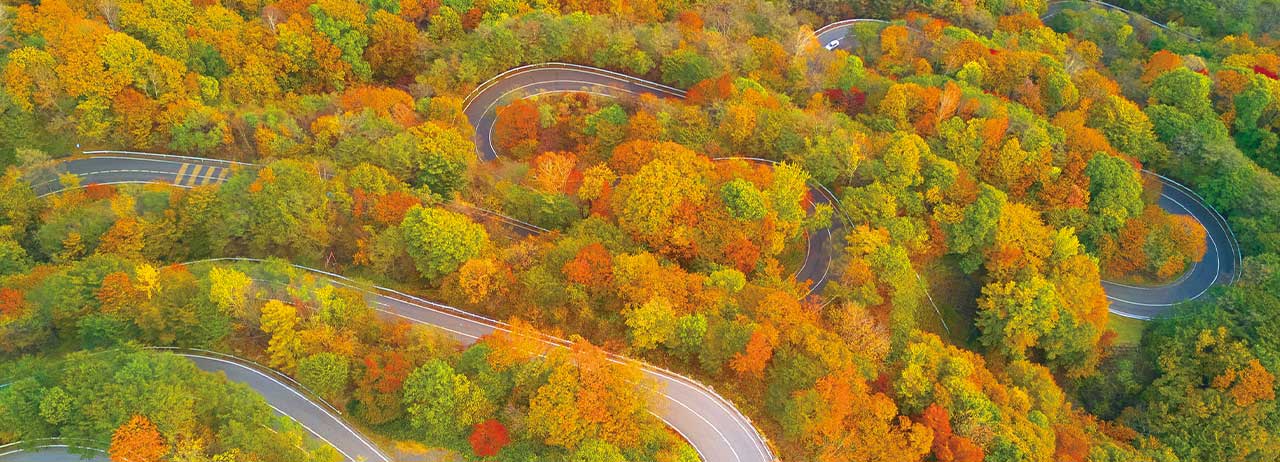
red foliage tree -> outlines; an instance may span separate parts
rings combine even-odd
[[[19,290],[11,288],[0,288],[0,318],[5,318],[17,316],[26,311],[26,303],[24,294]]]
[[[527,100],[522,99],[497,109],[497,115],[498,119],[495,124],[493,136],[495,147],[504,153],[509,153],[518,146],[536,147],[538,143],[539,123],[540,116],[535,104]]]
[[[948,411],[935,403],[926,408],[920,418],[921,423],[933,430],[934,437],[932,445],[932,451],[936,460],[940,462],[978,462],[984,460],[984,454],[981,448],[968,439],[954,434],[950,423]]]
[[[468,440],[476,456],[483,457],[490,457],[494,456],[504,447],[510,442],[508,431],[506,427],[495,419],[490,419],[476,425]]]
[[[1256,65],[1252,67],[1253,71],[1257,73],[1265,76],[1273,80],[1280,80],[1280,75],[1276,72],[1266,68],[1260,65]]]
[[[573,259],[565,263],[562,270],[565,275],[570,281],[590,287],[600,287],[608,284],[612,279],[612,258],[609,252],[599,243],[592,243],[582,248]]]
[[[400,389],[412,366],[400,352],[387,352],[371,353],[365,357],[364,364],[366,372],[362,379],[361,386],[367,386],[381,393],[392,393]]]
[[[391,225],[400,223],[409,209],[416,205],[420,204],[418,198],[410,194],[404,192],[396,191],[383,196],[374,204],[373,211],[373,218],[383,225]]]
[[[852,87],[847,90],[837,89],[829,89],[824,92],[824,96],[831,102],[832,106],[851,116],[855,116],[864,110],[866,102],[866,95],[863,91]]]

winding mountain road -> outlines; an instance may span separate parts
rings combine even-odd
[[[90,462],[111,462],[105,451],[97,447],[97,443],[77,444],[73,446],[83,452],[90,452],[85,456],[73,455],[70,451],[71,446],[68,442],[55,438],[32,441],[21,441],[0,445],[0,462],[69,462],[73,461]]]
[[[736,409],[730,402],[696,381],[671,371],[640,362],[644,377],[659,385],[653,396],[651,411],[686,439],[706,462],[771,462],[775,460],[767,443],[748,418]],[[334,283],[363,292],[370,304],[382,315],[439,328],[466,346],[498,330],[509,331],[509,325],[504,322],[386,288],[358,283],[341,275],[293,264],[298,269],[314,273]],[[572,345],[568,340],[551,336],[543,336],[538,339],[548,348],[560,348]],[[211,261],[258,262],[262,260],[244,258],[224,258],[187,263],[191,265]],[[635,361],[622,356],[609,354],[610,360],[619,363],[630,363]],[[300,402],[287,409],[296,409]]]
[[[388,462],[392,460],[357,430],[353,428],[339,416],[337,410],[310,398],[299,390],[301,386],[283,374],[238,358],[212,352],[179,351],[174,354],[188,358],[201,370],[224,374],[229,380],[245,384],[261,395],[268,404],[278,413],[286,416],[297,422],[309,433],[332,446],[349,461]]]
[[[228,380],[244,384],[259,394],[278,414],[288,417],[299,424],[314,437],[332,446],[343,456],[345,461],[388,462],[392,460],[363,435],[348,424],[339,415],[339,411],[318,400],[313,400],[301,391],[302,386],[285,375],[247,360],[224,354],[208,351],[152,348],[156,350],[168,351],[191,360],[197,368],[207,372],[223,374]],[[56,439],[44,441],[34,441],[28,448],[17,442],[0,446],[0,462],[13,461],[41,461],[68,460],[68,442]],[[81,444],[76,446],[97,451],[105,449],[101,444]],[[88,460],[107,460],[104,454]]]
[[[657,367],[643,365],[645,376],[661,384],[653,412],[688,440],[706,462],[771,462],[775,459],[760,432],[731,403],[695,381]],[[586,92],[611,97],[645,94],[682,99],[686,92],[675,88],[605,70],[570,64],[551,63],[512,69],[484,83],[467,98],[464,112],[475,128],[474,137],[479,157],[488,161],[498,157],[491,140],[498,106],[514,99],[557,92]],[[1180,279],[1164,287],[1144,288],[1104,282],[1113,313],[1145,320],[1163,312],[1174,303],[1200,297],[1211,285],[1233,282],[1239,262],[1239,248],[1225,221],[1189,189],[1161,177],[1165,187],[1159,204],[1171,212],[1192,215],[1206,228],[1208,249],[1205,259]],[[234,169],[253,165],[219,160],[104,150],[64,161],[55,170],[76,175],[86,184],[163,183],[186,188],[223,182]],[[202,369],[223,371],[230,379],[245,382],[262,394],[278,410],[299,420],[316,435],[329,442],[349,457],[364,457],[368,460],[387,460],[368,440],[320,405],[270,375],[234,361],[192,358]],[[367,292],[373,303],[382,314],[441,328],[466,344],[506,326],[501,322],[383,288]],[[826,282],[833,246],[830,229],[810,235],[808,258],[796,277],[813,281],[815,290]],[[880,20],[849,20],[831,24],[815,32],[820,44],[833,49],[850,49],[849,32],[856,23],[884,22]],[[65,188],[48,175],[32,182],[38,195],[55,194]],[[816,203],[829,202],[839,210],[835,194],[815,185],[812,196]],[[336,282],[362,288],[339,275],[308,269],[325,275]],[[542,340],[550,346],[565,346],[567,341],[549,337]],[[621,362],[630,360],[614,356],[613,360]]]
[[[491,139],[497,121],[496,108],[515,100],[548,94],[578,92],[613,98],[642,95],[646,94],[664,98],[685,99],[686,92],[676,88],[603,69],[566,63],[545,63],[514,68],[502,73],[481,84],[465,98],[463,111],[474,128],[473,139],[479,158],[485,161],[496,160],[499,154]],[[831,263],[833,258],[833,233],[840,225],[840,220],[833,220],[833,226],[812,233],[808,236],[805,259],[794,275],[796,281],[809,282],[808,294],[820,292],[829,280]],[[811,181],[809,194],[811,205],[826,204],[838,210],[836,196],[820,184]],[[768,159],[733,157],[713,160],[741,160],[758,163],[773,164],[777,162]]]

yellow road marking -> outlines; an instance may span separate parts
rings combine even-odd
[[[218,179],[217,177],[219,173],[219,167],[210,166],[208,170],[205,173],[204,178],[202,178],[202,185],[209,185],[215,183]]]
[[[196,165],[194,169],[188,176],[189,180],[186,184],[189,186],[196,186],[198,181],[199,175],[203,168],[204,167],[200,165]]]
[[[181,185],[183,177],[185,173],[191,166],[191,164],[184,163],[181,167],[173,181],[173,183],[177,185]]]
[[[231,169],[230,167],[224,167],[218,176],[216,180],[219,184],[225,180],[229,173]]]

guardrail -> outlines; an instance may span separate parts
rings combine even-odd
[[[546,62],[520,66],[506,70],[481,83],[464,98],[463,113],[467,113],[471,105],[478,96],[502,80],[521,73],[539,70],[572,70],[607,76],[617,80],[641,85],[658,92],[681,98],[685,97],[687,93],[683,90],[674,87],[602,68],[562,62]]]
[[[150,157],[168,159],[178,159],[196,162],[214,162],[245,166],[257,166],[257,164],[222,159],[198,157],[180,155],[132,151],[102,150],[96,150],[92,151],[82,151],[86,155],[116,155],[142,157]]]
[[[1161,180],[1162,184],[1168,185],[1193,196],[1207,209],[1211,212],[1215,222],[1224,229],[1226,230],[1229,238],[1228,247],[1232,251],[1234,262],[1234,270],[1230,284],[1234,284],[1239,277],[1242,264],[1242,251],[1240,247],[1236,236],[1231,228],[1228,220],[1219,212],[1204,198],[1194,190],[1168,177],[1153,171],[1143,169],[1141,173],[1152,175]]]
[[[84,438],[62,437],[48,437],[26,440],[22,440],[0,445],[0,457],[41,449],[56,448],[90,451],[108,455],[106,448],[110,445],[110,441],[101,441]]]
[[[408,304],[481,324],[514,335],[524,335],[513,330],[511,325],[505,322],[467,311],[448,305],[428,300],[389,288],[373,284],[366,284],[336,273],[301,265],[275,260],[297,269],[325,276],[335,283],[369,294],[389,298]],[[760,449],[772,459],[773,455],[766,438],[746,415],[736,410],[736,406],[722,396],[715,392],[713,387],[701,383],[686,376],[656,365],[606,351],[606,357],[612,362],[620,364],[634,363],[651,372],[683,383],[709,397],[732,416],[748,426],[758,441]],[[543,333],[537,331],[537,337],[531,338],[553,347],[570,347],[575,343],[569,340]],[[270,260],[246,257],[222,257],[194,261],[182,264],[189,265],[219,261],[232,262],[270,263]]]
[[[1052,10],[1056,6],[1060,5],[1079,4],[1091,5],[1128,14],[1130,17],[1139,19],[1147,22],[1165,31],[1171,32],[1193,41],[1198,42],[1203,40],[1198,37],[1172,28],[1166,24],[1156,21],[1140,13],[1100,0],[1058,0],[1047,3],[1048,10]],[[1064,8],[1059,8],[1055,11],[1048,11],[1040,17],[1041,21],[1049,19],[1055,16],[1061,12]]]

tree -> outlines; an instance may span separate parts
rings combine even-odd
[[[595,288],[608,287],[613,278],[613,260],[608,250],[601,243],[595,242],[582,247],[575,256],[564,264],[562,271],[566,278],[571,282]]]
[[[413,427],[422,432],[422,440],[433,444],[453,446],[461,443],[465,430],[482,421],[493,413],[494,408],[481,391],[466,376],[456,373],[450,365],[439,359],[431,359],[410,373],[404,383],[403,402]]]
[[[735,178],[721,187],[720,194],[721,198],[729,209],[730,213],[737,219],[751,221],[763,219],[768,210],[768,206],[761,192],[751,183],[741,178]]]
[[[40,416],[51,425],[57,426],[68,422],[73,416],[72,412],[74,411],[75,399],[59,386],[55,386],[46,390],[40,402],[39,407]]]
[[[1138,174],[1130,164],[1119,158],[1103,154],[1094,156],[1087,165],[1085,172],[1090,181],[1090,196],[1089,211],[1095,215],[1099,229],[1094,233],[1095,238],[1101,234],[1115,232],[1128,220],[1140,215],[1144,206],[1142,199],[1142,184]]]
[[[258,170],[256,176],[235,175],[216,192],[217,202],[199,224],[208,228],[200,230],[211,235],[216,251],[238,239],[247,239],[250,251],[259,254],[300,257],[320,260],[323,249],[327,247],[331,238],[329,227],[331,209],[325,181],[320,177],[318,165],[290,159],[274,162]]]
[[[467,260],[478,256],[490,247],[488,234],[483,228],[463,215],[436,208],[426,208],[415,206],[409,210],[399,228],[404,238],[407,250],[420,274],[428,280],[433,281],[456,270]]]
[[[26,250],[19,244],[15,241],[0,237],[0,276],[24,272],[32,265],[32,261]]]
[[[715,75],[712,61],[689,48],[680,48],[665,57],[661,65],[661,71],[663,80],[682,88],[688,88],[699,82]]]
[[[672,223],[682,207],[701,207],[710,193],[705,174],[710,167],[708,160],[682,146],[667,142],[652,145],[645,142],[623,143],[619,150],[630,145],[642,150],[642,145],[651,146],[656,158],[641,166],[634,175],[627,176],[622,179],[613,198],[613,209],[616,213],[620,227],[654,247],[668,252],[687,252],[693,244],[691,237],[693,233],[688,224]]]
[[[510,441],[507,428],[495,419],[488,419],[483,422],[476,424],[468,440],[475,455],[481,457],[492,457],[498,454]]]
[[[375,75],[391,80],[411,74],[419,61],[414,58],[423,44],[414,24],[386,11],[378,10],[372,13],[370,32],[370,44],[364,53],[364,58],[370,63]]]
[[[498,149],[500,154],[512,155],[517,159],[525,159],[535,154],[534,149],[538,146],[539,122],[540,118],[537,105],[529,100],[520,99],[497,109],[497,119],[494,130],[494,147]]]
[[[745,351],[739,353],[731,360],[731,368],[742,375],[760,377],[773,355],[773,350],[778,341],[779,333],[772,325],[764,324],[756,327],[746,345]]]
[[[656,296],[644,303],[630,307],[623,313],[629,330],[632,346],[638,350],[647,350],[670,341],[677,327],[677,317],[671,302],[662,296]]]
[[[458,270],[458,284],[470,303],[480,303],[494,296],[499,296],[508,292],[508,285],[513,282],[513,276],[509,267],[496,259],[488,258],[473,258],[466,261]]]
[[[369,42],[364,18],[355,19],[349,17],[354,14],[365,15],[352,11],[359,8],[355,2],[330,1],[311,5],[308,9],[314,19],[314,29],[327,37],[341,52],[342,59],[350,66],[351,80],[368,80],[372,74],[372,68],[362,57]],[[342,82],[348,80],[347,76],[340,76]]]
[[[99,246],[95,249],[95,253],[112,253],[125,258],[136,259],[141,259],[144,245],[142,231],[139,221],[132,217],[121,217],[101,236]]]
[[[1156,140],[1152,122],[1135,104],[1120,96],[1110,95],[1092,106],[1089,112],[1088,125],[1099,130],[1118,151],[1134,157],[1150,166],[1161,166],[1168,158],[1168,150]]]
[[[348,385],[350,373],[347,359],[330,352],[322,352],[307,357],[298,362],[296,374],[300,383],[327,400],[334,402],[340,402],[339,398],[345,391]]]
[[[417,138],[417,154],[415,158],[418,182],[428,187],[432,193],[448,198],[456,192],[466,186],[468,178],[467,172],[476,160],[473,144],[454,127],[443,127],[433,121],[411,128],[410,132]]]
[[[270,366],[293,372],[297,363],[297,358],[301,351],[301,341],[296,326],[298,322],[298,313],[294,306],[273,299],[268,301],[261,309],[261,328],[269,337],[267,352]]]
[[[109,450],[110,457],[114,460],[137,462],[160,462],[164,456],[169,453],[169,449],[156,427],[148,418],[142,415],[134,415],[129,420],[118,427],[113,433]]]
[[[921,423],[933,431],[932,451],[938,462],[982,462],[984,455],[984,451],[971,440],[953,433],[949,415],[946,409],[935,403],[926,408],[920,419]]]
[[[574,168],[577,164],[577,158],[571,153],[563,152],[545,152],[533,158],[533,167],[529,174],[529,183],[536,189],[544,193],[551,194],[563,192],[570,192],[570,181],[575,172]]]
[[[789,404],[792,412],[802,414],[803,426],[801,439],[818,460],[837,462],[865,462],[885,460],[920,461],[929,451],[929,429],[898,414],[897,408],[889,397],[881,393],[872,392],[866,382],[853,371],[838,371],[818,379],[812,389],[796,392]]]
[[[1013,358],[1023,358],[1027,348],[1035,346],[1040,338],[1051,330],[1056,323],[1061,309],[1061,302],[1053,286],[1042,278],[1035,276],[1024,282],[993,282],[984,287],[978,303],[979,311],[976,323],[982,333],[981,341],[985,345]]]
[[[546,444],[570,448],[576,448],[581,441],[589,435],[590,429],[583,423],[578,409],[576,396],[579,388],[577,373],[571,364],[562,362],[554,367],[545,384],[539,387],[531,399],[527,416],[530,434],[543,440]]]
[[[209,288],[209,297],[221,310],[239,320],[250,320],[248,309],[248,292],[253,282],[249,276],[232,268],[224,268],[220,266],[212,266],[207,277]]]
[[[627,460],[618,448],[606,442],[596,439],[588,439],[574,451],[569,459],[569,462],[625,462]]]
[[[938,208],[934,213],[947,235],[947,245],[950,252],[961,255],[961,268],[967,272],[972,272],[981,266],[986,251],[994,242],[998,221],[1006,200],[1005,194],[999,190],[986,184],[981,184],[976,200],[958,213],[953,213],[954,209],[945,205]]]

